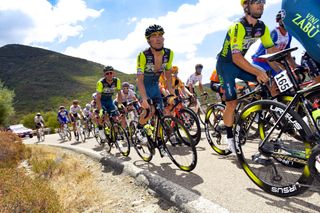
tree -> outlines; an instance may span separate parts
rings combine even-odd
[[[8,89],[4,86],[3,82],[0,81],[0,126],[5,126],[9,121],[9,117],[14,114],[13,101],[14,96],[14,92]]]

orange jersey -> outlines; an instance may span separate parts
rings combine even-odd
[[[218,83],[220,82],[219,79],[218,72],[217,74],[216,68],[212,73],[212,74],[210,78],[211,81]]]

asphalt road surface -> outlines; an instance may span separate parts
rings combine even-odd
[[[197,147],[198,158],[198,162],[196,167],[193,171],[188,173],[181,171],[172,163],[168,157],[161,158],[158,152],[154,157],[151,162],[147,163],[141,160],[132,147],[129,157],[125,158],[118,155],[116,149],[112,149],[110,154],[117,156],[141,169],[147,170],[163,177],[181,186],[206,199],[211,201],[232,212],[254,213],[259,212],[316,212],[320,212],[320,192],[313,189],[308,191],[301,195],[295,197],[285,198],[281,198],[270,195],[266,193],[256,186],[246,175],[237,163],[236,156],[220,156],[213,151],[207,142],[204,132],[202,132],[202,139]],[[57,133],[52,135],[47,135],[45,141],[39,144],[62,144],[70,146],[77,146],[103,153],[100,147],[94,138],[87,139],[85,143],[76,142],[73,138],[72,141],[62,142]],[[35,143],[37,138],[26,139],[26,143]]]

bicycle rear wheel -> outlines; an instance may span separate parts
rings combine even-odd
[[[132,144],[135,149],[137,153],[143,161],[148,162],[149,162],[152,160],[153,156],[152,148],[149,143],[141,143],[140,139],[137,136],[137,128],[138,122],[136,121],[131,121],[129,127],[130,135]]]
[[[115,145],[120,152],[123,156],[128,156],[130,153],[130,145],[128,136],[126,132],[121,126],[117,126],[117,131],[113,133],[115,133]]]
[[[40,133],[40,140],[42,143],[45,139],[45,133],[42,129]]]
[[[307,136],[312,134],[310,130],[298,114],[293,111],[289,110],[276,127],[276,122],[286,109],[286,105],[276,102],[268,100],[263,100],[251,103],[242,110],[237,122],[235,132],[235,141],[237,157],[242,167],[251,180],[259,187],[269,193],[281,197],[287,197],[297,195],[302,193],[308,189],[313,180],[308,167],[307,161],[312,148],[310,143],[306,140]],[[260,137],[257,138],[249,137],[252,125],[260,129]],[[262,115],[257,122],[256,115],[258,114]],[[262,145],[262,141],[266,138],[269,133],[269,137]],[[296,139],[298,138],[303,139],[303,141]],[[275,130],[271,131],[275,125]]]
[[[228,145],[226,141],[225,142],[226,136],[226,129],[223,120],[223,112],[225,109],[225,105],[221,104],[212,104],[208,109],[206,113],[205,120],[205,131],[207,140],[210,146],[214,151],[220,155],[228,155],[232,152],[228,149]]]
[[[184,125],[180,120],[174,117],[170,116],[164,116],[160,121],[160,135],[165,149],[169,157],[175,165],[179,168],[184,171],[192,171],[196,167],[197,161],[197,154],[194,142],[189,132]]]

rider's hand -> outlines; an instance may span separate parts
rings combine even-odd
[[[124,109],[126,107],[121,103],[118,104],[118,109]]]
[[[257,77],[257,81],[260,83],[264,83],[268,82],[269,78],[267,74],[263,71],[259,71],[259,73],[255,76]]]
[[[150,107],[146,99],[142,99],[141,106],[142,108],[146,109],[150,108]]]

